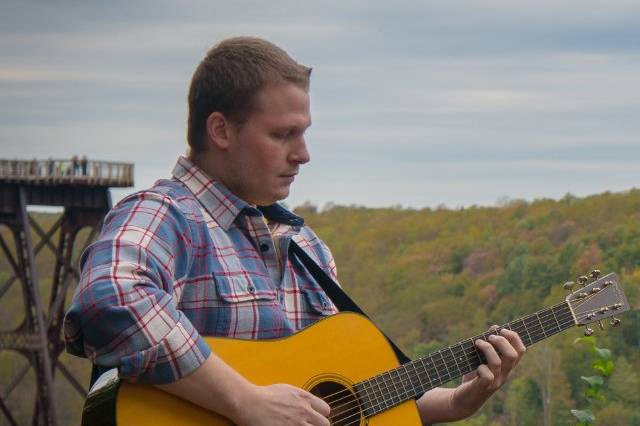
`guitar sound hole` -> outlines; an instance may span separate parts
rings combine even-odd
[[[329,381],[323,382],[313,387],[310,392],[322,399],[331,406],[330,421],[332,426],[356,426],[361,424],[361,410],[356,396],[351,390],[338,383]]]

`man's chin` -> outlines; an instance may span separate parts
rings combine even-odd
[[[268,197],[264,197],[263,201],[257,204],[264,206],[271,205],[279,201],[281,201],[285,199],[289,196],[289,187],[285,190],[276,191]]]
[[[287,186],[287,187],[282,189],[275,194],[275,201],[273,202],[280,201],[281,201],[285,199],[289,196],[290,192],[290,188]]]

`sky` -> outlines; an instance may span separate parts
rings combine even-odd
[[[303,167],[286,202],[290,207],[309,202],[321,207],[330,203],[348,205],[421,207],[491,205],[510,199],[560,198],[569,193],[580,196],[639,187],[640,178],[640,2],[635,0],[575,1],[518,0],[366,1],[118,1],[0,1],[0,158],[68,158],[76,154],[99,160],[135,162],[135,188],[114,191],[115,200],[130,192],[149,187],[156,179],[168,177],[178,155],[186,152],[187,91],[192,72],[209,47],[229,36],[248,35],[263,37],[283,47],[295,60],[312,67],[311,102],[313,125],[306,134],[312,161]]]

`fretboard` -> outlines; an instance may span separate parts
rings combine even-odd
[[[477,349],[474,342],[479,339],[486,339],[496,332],[488,332],[453,345],[356,384],[355,388],[362,405],[365,416],[369,417],[395,406],[405,401],[416,398],[427,391],[473,371],[486,361],[482,352]],[[557,305],[510,322],[501,327],[517,331],[525,346],[529,346],[575,325],[573,317],[567,301]]]

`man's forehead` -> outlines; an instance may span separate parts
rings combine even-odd
[[[261,90],[255,98],[253,114],[261,119],[266,119],[270,121],[276,121],[291,122],[291,124],[305,128],[311,126],[310,101],[309,96],[306,90],[294,84],[290,83],[276,86],[269,86]]]

